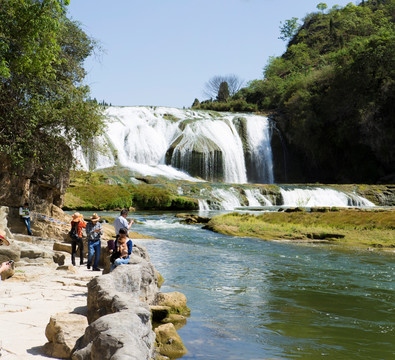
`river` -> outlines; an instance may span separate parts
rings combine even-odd
[[[240,238],[221,235],[203,229],[199,226],[180,224],[174,213],[138,213],[132,213],[137,222],[132,230],[159,238],[154,240],[134,240],[139,244],[147,247],[151,260],[165,279],[161,290],[165,292],[178,291],[186,294],[191,314],[186,325],[178,332],[189,352],[182,359],[241,359],[245,360],[266,359],[395,359],[395,268],[394,255],[367,251],[352,251],[335,246],[321,245],[305,245],[263,241],[252,238]]]

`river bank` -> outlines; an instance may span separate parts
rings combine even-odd
[[[116,353],[125,354],[134,359],[159,358],[164,355],[176,358],[187,352],[175,329],[184,325],[190,311],[186,305],[187,298],[179,292],[166,293],[160,292],[160,285],[164,281],[151,262],[147,250],[138,243],[138,238],[143,236],[133,231],[133,250],[127,265],[119,266],[110,273],[110,263],[105,240],[114,236],[113,226],[103,223],[104,237],[101,246],[101,254],[98,266],[104,270],[101,274],[87,269],[86,262],[80,266],[72,266],[70,262],[71,243],[62,239],[67,235],[51,238],[18,234],[10,231],[8,217],[11,212],[7,207],[0,207],[0,227],[5,229],[10,245],[0,247],[0,262],[10,259],[14,260],[14,267],[2,273],[3,282],[0,287],[0,292],[3,296],[0,302],[0,318],[3,324],[11,324],[12,332],[4,325],[0,331],[0,355],[6,359],[51,358],[72,358],[76,360],[86,360],[92,358],[109,358]],[[42,218],[33,224],[34,233],[49,232],[47,227],[54,228],[51,233],[56,234],[59,228],[70,222],[70,215],[64,214],[62,218],[56,219]],[[22,339],[30,339],[24,342],[24,346],[20,345]],[[151,321],[151,317],[155,319],[155,326]],[[48,222],[47,226],[43,226],[43,222]]]
[[[254,237],[264,240],[280,240],[314,242],[327,242],[349,246],[366,248],[395,249],[395,209],[362,209],[346,208],[342,209],[336,208],[312,208],[310,212],[298,207],[279,212],[267,212],[260,214],[232,213],[213,217],[204,228],[223,234],[242,237]]]

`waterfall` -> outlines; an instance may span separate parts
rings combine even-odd
[[[246,189],[245,192],[248,202],[248,206],[252,207],[255,206],[273,206],[272,202],[260,193],[259,189]]]
[[[105,111],[107,127],[104,137],[94,139],[97,147],[108,151],[89,153],[82,151],[77,155],[82,169],[92,170],[118,166],[129,168],[138,175],[165,176],[169,178],[197,181],[197,178],[212,181],[219,181],[229,183],[245,183],[249,182],[273,183],[273,168],[270,141],[269,123],[266,117],[255,115],[186,110],[164,107],[108,107]],[[247,175],[247,156],[249,172],[253,168],[254,176],[249,179]],[[240,128],[240,118],[244,124]]]
[[[217,188],[212,191],[211,196],[218,199],[220,203],[220,209],[227,210],[233,210],[238,207],[242,206],[240,200],[236,190],[233,188],[225,189],[221,189]]]
[[[323,188],[304,189],[298,188],[291,189],[289,190],[281,188],[281,192],[283,199],[283,205],[288,206],[313,207],[317,206],[340,207],[351,207],[349,206],[366,207],[375,206],[372,202],[356,194],[341,192],[333,189]]]
[[[218,156],[222,155],[222,180],[229,183],[246,183],[247,181],[242,142],[232,122],[221,119],[205,119],[200,121],[186,124],[179,141],[175,146],[172,156],[172,165],[179,165],[180,169],[188,170],[192,168],[196,159],[193,155],[197,152],[202,154],[200,173],[199,175],[207,180],[212,181],[218,180],[215,174],[221,172],[217,167],[216,161],[219,161]]]
[[[260,188],[239,188],[221,186],[220,188],[211,187],[211,189],[205,188],[200,191],[199,210],[236,210],[255,208],[254,210],[261,208],[266,211],[271,207],[277,212],[279,206],[302,207],[375,207],[373,203],[355,193],[341,191],[328,188],[313,187],[309,188],[304,187],[300,188],[296,187],[290,188],[280,188],[279,190],[282,196],[282,202],[273,203],[268,197],[263,195]],[[245,193],[245,198],[240,194]]]
[[[270,184],[274,183],[272,154],[271,147],[271,136],[269,120],[260,116],[246,116],[247,122],[247,146],[250,151],[250,160],[254,175],[250,177],[249,181],[257,183],[265,183]]]

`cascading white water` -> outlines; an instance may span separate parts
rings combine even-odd
[[[107,153],[83,154],[80,158],[82,168],[91,170],[119,165],[130,169],[141,175],[163,175],[171,178],[198,181],[187,173],[194,165],[192,155],[200,154],[202,161],[202,168],[205,174],[193,174],[209,180],[213,178],[230,183],[244,183],[248,181],[247,177],[244,151],[247,146],[255,163],[255,167],[262,173],[261,182],[273,183],[272,158],[270,146],[269,125],[267,120],[264,116],[227,113],[217,113],[206,111],[194,111],[163,107],[110,107],[105,110],[108,126],[105,136],[95,140],[100,148],[107,148]],[[243,143],[234,123],[235,119],[241,117],[245,120],[247,132],[247,144]],[[174,143],[170,161],[174,165],[176,156],[180,159],[176,167],[165,164],[170,163],[167,154]],[[213,175],[216,171],[219,175]]]
[[[221,205],[221,209],[228,210],[233,210],[236,208],[241,206],[241,203],[238,195],[236,190],[233,188],[226,189],[222,189],[216,188],[218,189],[214,189],[211,193],[211,196],[218,199]]]
[[[317,206],[340,207],[358,206],[359,207],[368,207],[375,206],[372,202],[356,194],[348,194],[332,189],[325,188],[303,189],[297,188],[286,190],[288,189],[280,189],[283,199],[283,205],[288,206],[313,207]]]
[[[176,156],[181,158],[180,164],[182,168],[188,168],[192,160],[191,155],[198,145],[200,153],[205,154],[204,161],[204,173],[206,179],[211,180],[215,178],[215,163],[216,159],[212,149],[214,144],[219,148],[222,154],[223,168],[223,181],[230,183],[246,183],[247,179],[244,159],[243,146],[240,137],[237,132],[233,123],[222,119],[207,119],[187,124],[183,132],[182,140],[177,145],[174,150],[173,157]]]
[[[255,169],[259,182],[270,184],[274,183],[272,154],[271,147],[271,140],[269,119],[254,115],[250,115],[246,116],[247,122],[247,145],[250,150],[251,148],[251,161]]]
[[[246,189],[245,192],[248,202],[248,206],[252,207],[255,206],[257,207],[262,206],[273,206],[272,202],[264,196],[263,196],[259,190],[260,189]]]

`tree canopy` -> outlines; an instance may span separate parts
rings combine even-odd
[[[91,54],[95,47],[95,42],[84,33],[77,22],[72,21],[66,17],[66,7],[69,1],[63,0],[2,0],[0,8],[0,152],[7,155],[15,166],[23,166],[31,162],[42,167],[58,168],[70,166],[70,149],[76,146],[89,144],[91,138],[103,129],[103,121],[99,105],[91,101],[86,101],[89,95],[89,88],[81,84],[86,74],[83,65],[84,60]]]
[[[309,163],[321,168],[320,172],[326,179],[332,174],[332,181],[345,181],[352,178],[356,181],[375,181],[382,176],[393,171],[395,162],[395,128],[394,124],[395,100],[395,1],[391,0],[383,1],[366,1],[358,6],[351,3],[342,9],[334,8],[327,14],[313,13],[306,17],[303,24],[291,40],[285,53],[281,57],[271,58],[264,70],[264,80],[252,83],[249,88],[241,91],[247,102],[256,102],[261,109],[270,110],[277,114],[276,118],[279,126],[291,146],[298,150]],[[326,9],[325,3],[320,3],[317,8],[322,11]]]
[[[287,49],[282,56],[270,58],[263,71],[263,79],[255,79],[220,106],[214,103],[199,105],[218,110],[233,110],[236,100],[244,111],[252,110],[270,113],[288,146],[288,154],[294,154],[302,164],[303,173],[309,177],[308,181],[359,182],[375,182],[385,178],[395,179],[395,0],[362,1],[358,6],[351,3],[342,8],[336,5],[329,9],[325,3],[318,3],[316,12],[307,15],[299,26],[296,17],[284,23],[281,32],[284,40],[288,40]]]

